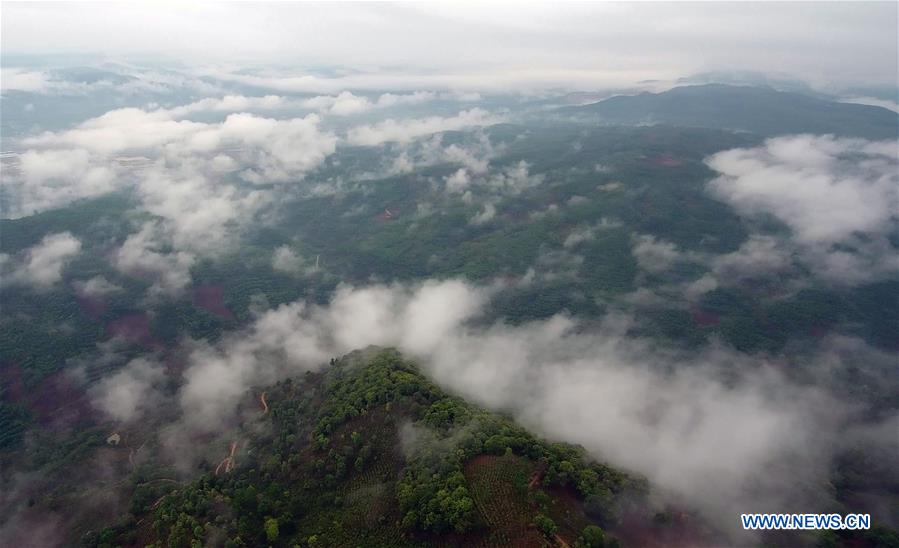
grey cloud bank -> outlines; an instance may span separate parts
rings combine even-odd
[[[161,55],[182,59],[231,63],[299,62],[309,66],[354,66],[362,70],[340,75],[340,86],[310,71],[289,71],[286,78],[244,75],[239,78],[262,78],[255,83],[276,88],[330,93],[348,89],[414,89],[490,87],[591,87],[630,84],[649,79],[674,79],[692,72],[725,69],[778,71],[822,83],[856,80],[896,85],[896,4],[886,3],[693,3],[487,4],[223,4],[3,4],[2,43],[5,54],[99,53],[112,58],[118,55]],[[17,87],[33,89],[42,85],[40,76],[17,74]]]

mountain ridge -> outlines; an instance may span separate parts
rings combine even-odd
[[[769,87],[716,84],[703,84],[677,87],[658,93],[643,93],[636,95],[621,95],[585,105],[559,108],[556,112],[564,116],[576,116],[609,125],[672,125],[744,131],[770,136],[798,133],[820,133],[842,136],[878,139],[895,138],[899,132],[899,114],[882,107],[836,102],[792,92],[779,91]]]

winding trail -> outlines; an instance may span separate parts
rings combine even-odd
[[[152,505],[151,509],[155,510],[161,503],[165,498],[168,495],[163,495]]]
[[[218,476],[224,465],[224,472],[228,473],[232,471],[234,466],[234,454],[237,448],[238,442],[232,441],[230,445],[230,454],[222,460],[216,468],[215,475]]]
[[[137,466],[134,458],[137,452],[138,452],[147,444],[146,439],[136,450],[132,447],[129,448],[129,455],[128,459],[132,469],[132,471],[136,469]]]
[[[534,473],[528,485],[528,489],[534,489],[540,486],[541,482],[543,478],[543,472],[541,469],[537,469]]]
[[[261,404],[263,407],[263,416],[267,413],[269,409],[266,400],[266,393],[267,392],[263,391],[260,396],[260,400]]]
[[[148,481],[141,484],[139,485],[147,485],[158,482],[165,482],[172,483],[180,486],[180,482],[176,480],[168,478],[156,478],[158,479],[153,479]]]

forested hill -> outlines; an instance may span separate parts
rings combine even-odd
[[[180,547],[206,545],[245,546],[617,546],[616,531],[626,522],[650,523],[637,533],[658,536],[687,534],[684,520],[660,519],[645,514],[646,482],[588,458],[581,448],[539,440],[512,422],[441,391],[394,350],[367,349],[336,360],[326,372],[283,381],[264,390],[255,416],[235,436],[229,458],[211,465],[204,475],[188,485],[146,482],[135,491],[133,511],[116,527],[88,534],[88,543],[96,546],[139,545]]]
[[[836,102],[796,93],[782,92],[766,87],[734,86],[715,84],[679,87],[660,93],[646,93],[630,96],[616,96],[593,104],[559,109],[559,113],[565,116],[593,119],[607,125],[652,125],[656,124],[746,131],[768,136],[802,133],[831,134],[842,136],[876,139],[896,138],[899,133],[899,114],[882,107]]]

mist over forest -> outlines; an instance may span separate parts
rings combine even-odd
[[[442,4],[65,4],[2,3],[0,133],[0,546],[90,546],[899,546],[899,126],[896,3],[840,4]],[[871,514],[870,529],[749,531],[739,515],[753,513]]]

